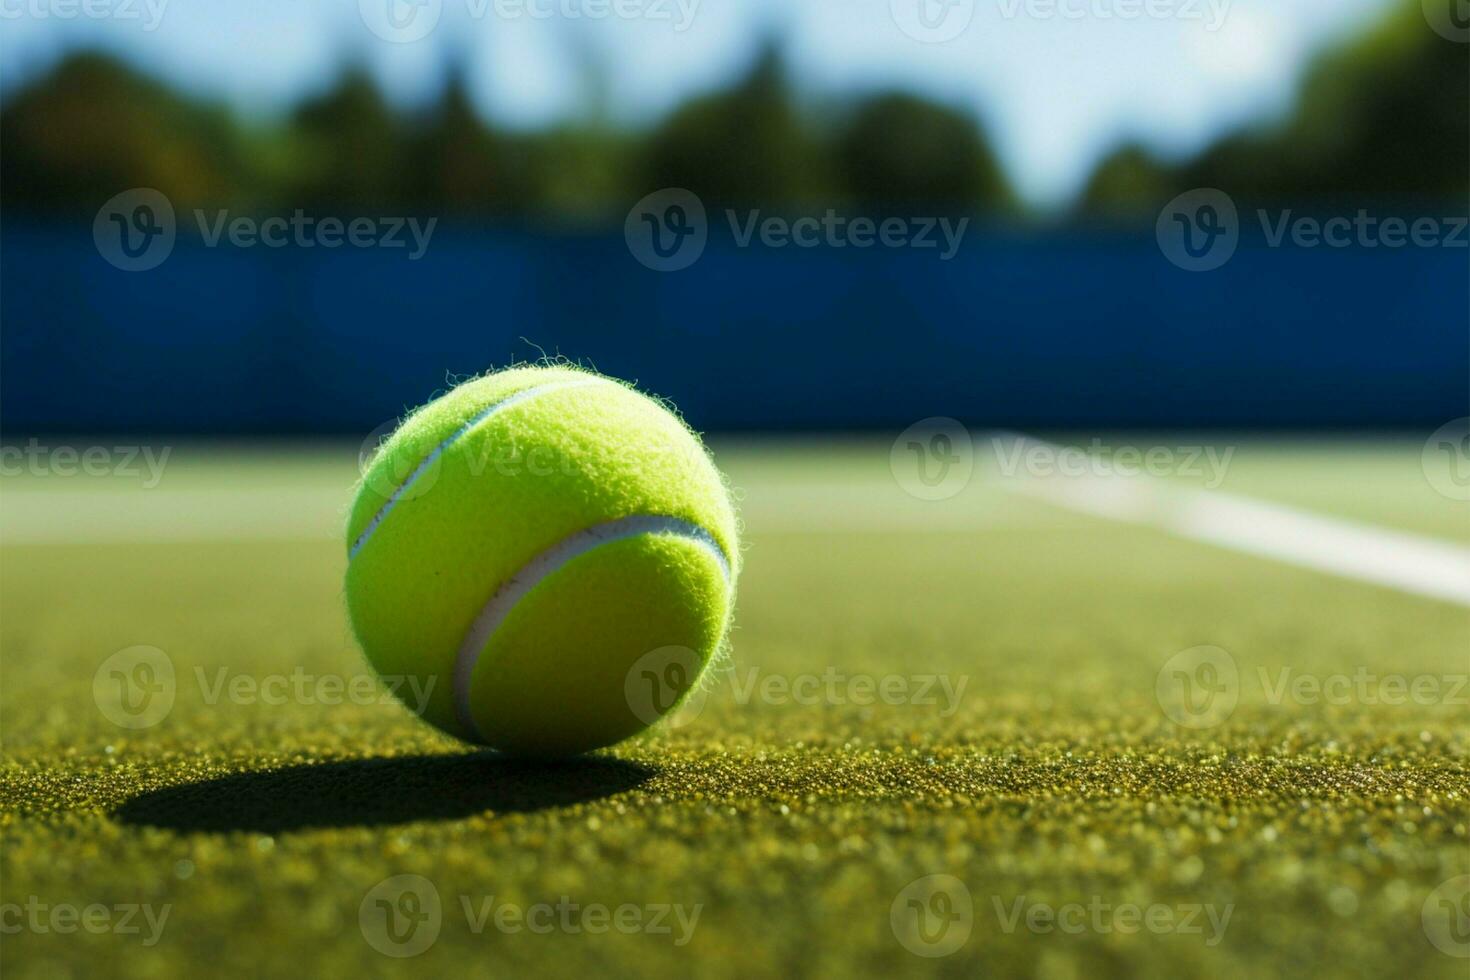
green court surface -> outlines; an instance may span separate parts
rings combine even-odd
[[[615,976],[1464,977],[1470,952],[1470,612],[1466,606],[1062,508],[1018,489],[979,437],[980,457],[964,489],[944,500],[917,500],[894,474],[888,442],[843,439],[715,444],[739,494],[748,537],[732,657],[668,725],[608,752],[560,764],[505,760],[437,735],[367,682],[343,612],[341,526],[355,476],[355,446],[176,446],[158,478],[15,475],[0,479],[0,736],[0,968],[7,977],[184,977],[214,968],[258,976]],[[1415,439],[1240,442],[1214,489],[1465,551],[1470,534],[1467,505],[1435,490]],[[143,676],[172,701],[148,717],[119,715],[105,661],[138,646],[157,648],[174,677]],[[1187,446],[1201,439],[1125,436],[1109,444]],[[1207,481],[1184,473],[1165,480],[1192,490]]]

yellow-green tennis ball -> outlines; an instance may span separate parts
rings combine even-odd
[[[400,698],[439,728],[466,740],[516,752],[563,754],[610,745],[640,731],[673,708],[722,648],[730,620],[739,559],[736,520],[724,482],[698,438],[667,408],[618,381],[572,367],[513,368],[463,384],[412,414],[381,447],[365,471],[349,524],[346,596],[354,631],[370,662]]]

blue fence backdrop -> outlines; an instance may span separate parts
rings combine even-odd
[[[633,380],[674,400],[696,426],[714,431],[899,427],[929,415],[953,415],[974,426],[1432,426],[1466,413],[1470,398],[1470,255],[1464,248],[1274,248],[1247,239],[1229,264],[1208,274],[1183,272],[1166,262],[1150,233],[973,231],[951,261],[930,250],[741,247],[715,230],[701,260],[676,274],[650,271],[633,260],[620,233],[574,235],[439,226],[425,257],[410,262],[404,249],[209,247],[182,234],[168,261],[148,272],[122,272],[101,259],[88,224],[8,220],[0,240],[0,423],[7,436],[45,432],[292,433],[365,432],[442,389],[447,379],[538,356],[536,345]]]

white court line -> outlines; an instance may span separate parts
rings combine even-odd
[[[1421,595],[1470,606],[1470,547],[1303,511],[1295,508],[1218,491],[1185,490],[1148,476],[1112,476],[1097,474],[1040,476],[1024,473],[1024,465],[1013,475],[1001,476],[999,484],[1058,506],[1118,521],[1155,527],[1184,538]],[[1055,452],[1062,448],[1024,436],[1019,441]]]
[[[1036,477],[1017,474],[970,487],[999,487],[1076,512],[1158,528],[1188,539],[1470,606],[1470,550],[1456,544],[1319,515],[1277,504],[1216,491],[1189,491],[1149,477]],[[342,486],[300,487],[154,489],[120,493],[87,490],[7,491],[0,495],[0,545],[39,544],[340,539],[344,532],[349,492],[345,481]],[[749,533],[836,533],[1003,530],[1036,525],[1036,518],[996,511],[995,501],[956,499],[913,507],[884,502],[883,492],[900,495],[895,486],[806,485],[752,490],[743,505]]]

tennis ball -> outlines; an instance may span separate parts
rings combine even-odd
[[[354,631],[366,656],[391,689],[433,725],[461,739],[524,754],[571,754],[613,744],[649,726],[695,687],[704,668],[721,652],[731,616],[739,560],[737,524],[726,486],[697,436],[664,406],[621,382],[568,365],[508,369],[463,384],[415,412],[384,442],[367,466],[349,519],[346,598]]]

